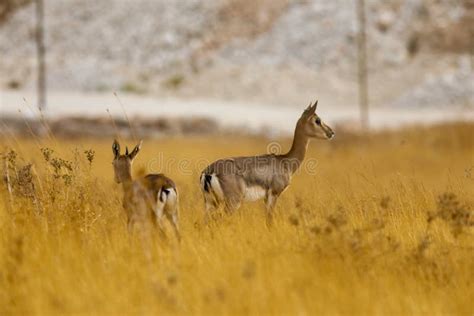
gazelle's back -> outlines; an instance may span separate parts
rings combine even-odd
[[[214,175],[221,179],[231,176],[240,178],[249,185],[257,185],[265,187],[269,186],[271,182],[275,181],[275,177],[278,177],[282,175],[284,166],[281,162],[282,158],[279,156],[271,154],[266,154],[266,155],[243,157],[237,157],[218,160],[209,165],[203,172],[203,174]]]
[[[250,157],[239,157],[217,160],[206,168],[203,172],[201,178],[202,188],[204,192],[208,192],[210,187],[218,191],[216,198],[223,200],[227,200],[227,204],[239,205],[241,201],[255,201],[265,197],[269,190],[278,193],[282,192],[288,185],[290,179],[289,174],[285,173],[281,163],[283,157],[271,154]]]
[[[162,188],[167,189],[175,189],[176,191],[176,186],[174,182],[174,181],[162,174],[149,174],[145,176],[143,180],[144,184],[147,188],[151,189],[157,192]]]

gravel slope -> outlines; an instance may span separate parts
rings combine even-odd
[[[153,0],[124,1],[120,0],[68,0],[64,1],[46,1],[46,21],[48,52],[49,86],[51,90],[110,91],[121,90],[125,92],[154,94],[160,96],[226,99],[277,104],[301,104],[315,95],[333,105],[351,104],[357,99],[356,78],[356,25],[354,2],[343,0],[288,1],[286,7],[283,0],[218,0],[214,1],[192,0],[181,1]],[[371,102],[375,105],[397,105],[474,106],[472,96],[472,59],[466,50],[462,50],[469,19],[474,17],[474,10],[468,6],[469,0],[388,0],[372,0],[368,2],[369,65],[371,70]],[[0,86],[34,89],[35,71],[35,49],[33,40],[34,20],[34,9],[31,5],[22,8],[0,27]],[[432,90],[444,92],[442,97],[429,98]],[[242,32],[237,29],[241,18]],[[247,8],[255,2],[255,7]]]

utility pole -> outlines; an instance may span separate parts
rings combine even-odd
[[[363,129],[368,130],[369,126],[369,111],[368,88],[368,81],[367,58],[367,46],[366,23],[366,15],[365,0],[357,0],[358,33],[357,43],[358,45],[358,75],[359,97],[360,117],[361,121],[361,125]]]
[[[44,42],[44,0],[35,0],[36,10],[36,36],[37,58],[38,75],[37,80],[37,105],[40,111],[44,110],[46,107],[46,69],[45,56],[46,50]]]

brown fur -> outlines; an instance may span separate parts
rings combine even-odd
[[[141,147],[141,143],[135,147],[133,151],[129,154],[127,149],[124,155],[120,155],[120,145],[115,140],[112,147],[114,155],[113,165],[114,167],[115,181],[122,184],[124,194],[123,197],[123,206],[126,212],[127,216],[129,231],[133,230],[133,226],[137,223],[148,224],[150,220],[157,224],[161,232],[164,234],[162,223],[163,215],[169,220],[173,227],[177,238],[180,239],[178,224],[178,197],[175,183],[169,178],[162,174],[149,174],[142,178],[133,180],[131,171],[133,162]]]
[[[296,125],[293,143],[288,153],[281,155],[268,154],[258,156],[229,158],[216,161],[210,165],[201,174],[201,185],[206,205],[207,213],[221,204],[225,205],[227,211],[234,211],[247,199],[257,199],[264,198],[267,211],[267,221],[271,222],[273,209],[280,194],[289,186],[292,176],[301,165],[304,160],[310,138],[329,139],[333,137],[335,132],[321,120],[315,112],[317,106],[317,102],[305,110]]]

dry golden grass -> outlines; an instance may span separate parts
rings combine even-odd
[[[366,136],[342,135],[330,142],[314,141],[310,146],[309,158],[318,158],[318,168],[315,176],[301,171],[278,202],[274,228],[266,229],[262,204],[248,204],[233,215],[224,215],[207,225],[202,224],[203,204],[198,185],[199,172],[203,163],[220,157],[264,152],[269,140],[255,138],[177,139],[144,142],[144,147],[135,164],[135,170],[160,170],[160,161],[176,161],[164,170],[177,182],[181,195],[181,217],[183,240],[179,246],[171,237],[167,243],[157,239],[145,244],[127,233],[124,213],[121,206],[121,187],[112,182],[111,141],[44,141],[2,139],[3,152],[8,153],[7,146],[13,147],[19,156],[8,155],[13,196],[11,204],[4,183],[0,187],[0,315],[128,314],[259,315],[377,314],[382,315],[472,315],[474,291],[474,145],[472,124],[453,124]],[[94,149],[91,167],[84,151]],[[188,161],[185,172],[179,170],[178,161]],[[33,169],[20,169],[30,161],[35,165]],[[42,152],[39,148],[52,148],[54,153]],[[283,147],[288,146],[290,140],[283,140]]]

